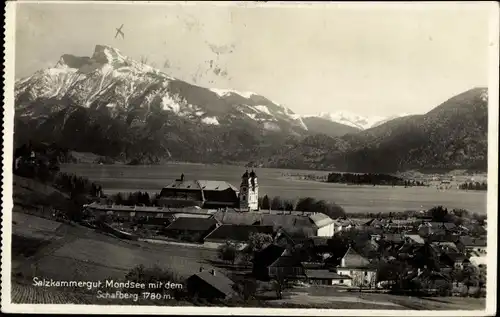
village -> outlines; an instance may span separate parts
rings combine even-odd
[[[183,175],[161,190],[156,206],[114,204],[104,197],[85,205],[82,224],[120,238],[174,246],[180,248],[198,248],[216,250],[219,260],[215,265],[221,270],[205,270],[202,266],[185,281],[190,295],[209,300],[227,300],[238,295],[236,284],[245,280],[245,297],[258,297],[258,283],[269,283],[276,299],[281,299],[286,289],[309,288],[321,288],[323,293],[354,292],[388,293],[404,295],[485,297],[486,280],[486,243],[487,217],[473,217],[463,210],[448,210],[441,206],[415,212],[406,217],[388,216],[368,218],[356,218],[345,216],[336,218],[314,210],[284,210],[261,209],[257,173],[253,171],[243,173],[239,189],[224,181],[186,179]],[[255,285],[247,286],[251,280]]]

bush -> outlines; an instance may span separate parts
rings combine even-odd
[[[230,262],[233,264],[235,262],[238,250],[237,251],[237,246],[233,243],[227,240],[226,244],[223,245],[218,248],[218,256],[221,260]]]

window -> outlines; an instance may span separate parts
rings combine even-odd
[[[342,279],[338,282],[341,284],[345,283],[344,282]]]
[[[350,274],[351,275],[353,275],[353,271],[351,269]]]
[[[242,198],[242,200],[246,200],[246,195],[243,195]]]
[[[368,274],[368,272],[366,270],[364,273],[364,276],[367,276]]]

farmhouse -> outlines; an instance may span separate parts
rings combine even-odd
[[[338,275],[349,276],[352,280],[351,286],[374,286],[376,278],[376,269],[372,267],[370,262],[365,258],[358,254],[353,248],[349,246],[349,248],[341,259],[340,264],[337,268]]]
[[[210,300],[217,299],[227,299],[232,297],[236,294],[233,288],[234,282],[221,273],[214,270],[209,271],[204,271],[200,268],[200,272],[189,277],[186,282],[188,291],[191,297],[196,297]]]
[[[254,255],[253,266],[252,272],[253,276],[260,280],[268,280],[274,278],[284,278],[299,279],[304,278],[304,268],[298,258],[294,256],[285,248],[274,244],[270,244],[265,248]]]

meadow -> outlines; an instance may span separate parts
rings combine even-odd
[[[429,209],[439,204],[450,209],[457,208],[462,208],[475,213],[486,214],[486,192],[459,190],[455,188],[443,190],[432,187],[417,187],[363,186],[327,183],[316,181],[291,179],[285,175],[303,174],[325,176],[332,171],[309,171],[263,168],[256,170],[259,186],[259,195],[279,196],[285,199],[297,199],[303,197],[312,197],[334,202],[342,206],[347,213],[384,213],[411,210]],[[105,194],[112,194],[118,192],[146,191],[152,193],[158,193],[162,187],[167,185],[183,173],[186,179],[215,180],[227,181],[238,188],[241,181],[241,176],[245,171],[246,167],[223,165],[182,164],[170,164],[150,166],[109,165],[87,164],[66,164],[61,167],[61,171],[87,177],[91,180],[101,184]]]

